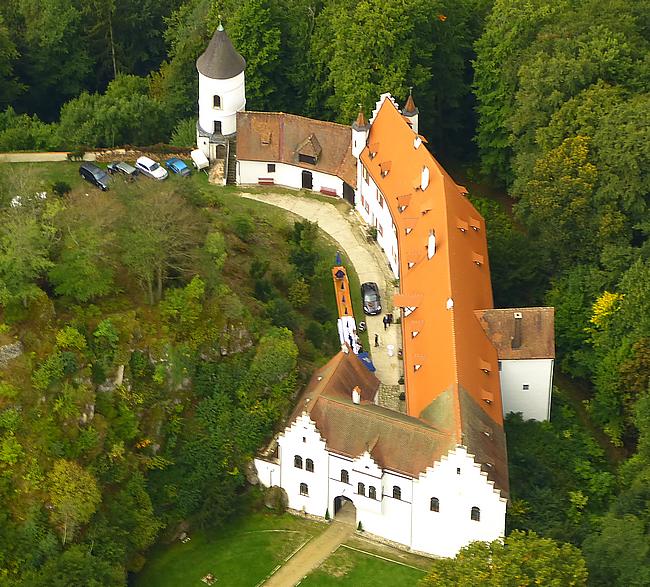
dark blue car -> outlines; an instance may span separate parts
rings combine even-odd
[[[187,176],[191,174],[191,170],[183,161],[178,158],[171,158],[165,162],[166,167],[174,173],[183,176]]]

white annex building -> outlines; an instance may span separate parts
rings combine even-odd
[[[377,228],[377,240],[400,286],[393,302],[401,317],[403,368],[406,414],[377,405],[379,381],[347,346],[315,374],[301,395],[285,429],[255,462],[260,483],[285,489],[290,509],[318,516],[335,516],[343,503],[353,502],[357,522],[368,533],[422,553],[451,557],[473,540],[494,540],[504,535],[509,486],[503,416],[511,410],[539,420],[549,419],[554,357],[553,308],[493,309],[485,222],[466,195],[428,151],[418,128],[419,113],[410,95],[402,110],[390,94],[382,95],[368,121],[362,112],[351,127],[280,113],[245,112],[245,63],[220,26],[197,64],[199,83],[198,145],[210,160],[225,159],[229,177],[238,184],[279,185],[310,190],[346,199],[368,225]]]

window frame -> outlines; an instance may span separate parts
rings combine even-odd
[[[349,473],[346,469],[341,469],[340,474],[340,480],[341,482],[346,484],[350,484],[349,477]]]
[[[480,522],[481,512],[480,513],[480,508],[477,506],[472,506],[470,513],[470,519],[473,521]]]
[[[365,484],[361,482],[358,482],[357,487],[357,494],[365,496]]]
[[[301,482],[300,485],[300,495],[303,496],[309,496],[309,492],[308,485],[307,483]]]
[[[376,488],[373,486],[369,486],[368,489],[368,497],[371,499],[375,500],[377,499],[376,494]]]
[[[440,502],[439,498],[435,497],[431,497],[430,500],[430,511],[432,512],[436,512],[436,513],[440,511]]]
[[[305,470],[308,472],[314,472],[314,463],[312,459],[308,458],[305,461]]]
[[[294,458],[294,468],[304,469],[303,468],[303,460],[301,456],[299,455],[295,455]]]
[[[276,170],[276,164],[274,163],[267,163],[267,173],[274,173]]]
[[[394,485],[392,491],[392,495],[394,499],[401,500],[401,496],[402,494],[400,486]]]
[[[223,101],[221,96],[217,94],[213,95],[213,109],[216,110],[223,110]]]

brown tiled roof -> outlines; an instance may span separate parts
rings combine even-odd
[[[367,403],[374,402],[380,383],[376,376],[367,369],[354,353],[339,352],[327,363],[313,374],[308,385],[301,395],[292,415],[291,421],[304,411],[309,412],[318,398],[323,394],[333,398],[347,399],[352,400],[352,389],[357,385],[360,389],[361,401]]]
[[[416,477],[430,467],[451,449],[455,446],[449,435],[439,431],[420,420],[371,404],[354,405],[351,401],[323,396],[317,399],[309,414],[324,439],[329,450],[353,458],[357,457],[367,450],[380,467]]]
[[[276,162],[288,164],[337,176],[351,186],[356,188],[356,161],[351,152],[351,127],[330,122],[319,121],[286,113],[244,112],[237,112],[237,160]],[[298,150],[307,147],[315,152],[321,149],[315,165],[298,161]]]
[[[528,359],[555,358],[554,333],[554,307],[536,307],[529,308],[495,309],[477,310],[475,313],[481,325],[496,348],[499,359]],[[518,319],[514,318],[516,313],[522,316]],[[515,324],[520,319],[519,325]]]

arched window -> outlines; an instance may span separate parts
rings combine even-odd
[[[295,455],[294,458],[294,467],[302,469],[303,467],[303,462],[302,457],[298,456],[300,455]]]
[[[370,486],[368,492],[368,497],[371,499],[376,499],[376,489],[374,486]]]
[[[480,508],[479,508],[475,506],[471,508],[471,520],[476,521],[480,521]]]
[[[349,474],[347,470],[341,470],[340,477],[341,482],[348,484],[349,484]]]
[[[311,472],[315,471],[314,470],[314,465],[313,460],[308,458],[307,460],[306,458],[305,467],[306,471]]]
[[[213,98],[213,108],[216,109],[221,109],[222,107],[221,97],[218,95],[214,95]]]
[[[306,496],[310,495],[308,493],[308,485],[305,483],[301,483],[300,486],[300,495]]]
[[[432,497],[430,501],[430,511],[435,512],[439,512],[439,499],[435,497]]]
[[[359,495],[364,495],[365,497],[365,485],[362,483],[358,483],[358,487],[357,492]]]
[[[396,499],[401,500],[401,491],[400,487],[396,486],[393,486],[393,498]]]

